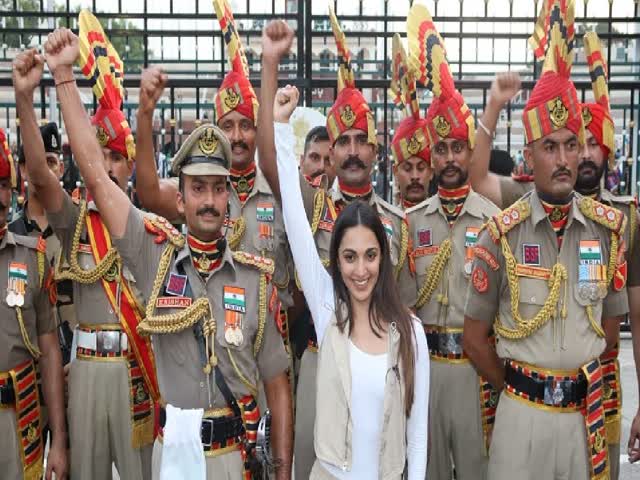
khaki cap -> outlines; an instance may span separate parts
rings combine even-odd
[[[228,176],[231,162],[231,148],[228,140],[222,131],[216,126],[209,124],[203,124],[195,129],[187,138],[173,159],[172,170],[175,175],[183,174],[192,176],[201,175],[215,175]]]

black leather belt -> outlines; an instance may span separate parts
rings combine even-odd
[[[540,376],[538,372],[531,370],[526,374],[519,368],[515,368],[508,360],[505,365],[505,382],[508,388],[515,390],[519,396],[525,393],[529,401],[553,407],[570,407],[582,404],[586,399],[588,383],[582,372],[575,378],[547,375]],[[539,370],[544,373],[543,369]]]
[[[244,424],[241,417],[229,416],[224,416],[220,417],[203,417],[200,432],[201,442],[207,451],[207,447],[211,447],[215,444],[222,444],[229,440],[240,436],[245,433]],[[166,421],[166,410],[161,408],[159,418],[160,426],[164,428]]]
[[[15,405],[15,393],[12,381],[9,382],[2,386],[0,386],[0,405],[7,406],[11,406]]]

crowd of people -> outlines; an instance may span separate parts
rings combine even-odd
[[[78,34],[60,27],[48,35],[43,52],[27,48],[13,60],[13,84],[22,140],[16,163],[0,129],[0,284],[7,278],[0,337],[0,474],[5,479],[111,479],[113,465],[122,479],[410,479],[451,480],[618,479],[622,444],[632,463],[640,459],[640,414],[635,416],[629,440],[621,438],[621,390],[618,357],[620,323],[628,314],[640,372],[640,247],[636,198],[615,196],[603,186],[615,159],[614,126],[609,105],[606,64],[597,34],[590,32],[582,37],[593,86],[593,102],[581,104],[570,75],[576,41],[573,0],[544,0],[529,45],[544,66],[523,110],[525,173],[497,175],[500,153],[491,149],[500,112],[522,89],[517,72],[496,73],[483,114],[476,120],[454,82],[442,39],[425,4],[415,0],[407,17],[406,44],[398,33],[393,39],[391,95],[404,115],[391,140],[391,158],[398,194],[393,205],[380,196],[371,183],[379,142],[374,113],[357,86],[347,39],[332,8],[328,8],[338,54],[337,94],[325,124],[309,131],[299,158],[291,118],[300,101],[296,86],[278,87],[278,67],[291,48],[294,32],[284,20],[271,21],[263,30],[259,96],[255,93],[231,8],[226,0],[213,0],[231,66],[214,98],[214,123],[198,121],[173,158],[170,178],[159,178],[153,126],[154,111],[170,78],[160,67],[150,66],[141,73],[135,133],[122,112],[124,65],[94,14],[80,12]],[[39,126],[32,101],[46,67],[54,80],[66,138],[54,122]],[[84,182],[71,194],[61,186],[63,143],[69,147]],[[87,113],[76,83],[75,65],[92,86],[99,107]],[[19,215],[7,220],[19,179],[28,185]],[[419,86],[433,93],[430,106],[419,105]],[[127,191],[135,167],[136,203]]]

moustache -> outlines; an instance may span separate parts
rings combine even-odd
[[[231,147],[232,151],[235,147],[239,147],[245,150],[248,150],[249,148],[247,144],[243,141],[239,140],[241,141],[238,141],[231,143]]]
[[[461,174],[462,174],[462,170],[458,167],[453,165],[449,165],[443,169],[442,174],[456,173]]]
[[[564,174],[571,176],[571,171],[568,169],[563,167],[557,170],[553,173],[552,178],[556,178],[556,177],[561,175]]]
[[[578,170],[580,171],[588,168],[592,168],[593,170],[597,172],[599,170],[597,166],[594,161],[589,160],[585,160],[579,165]]]
[[[424,190],[424,187],[421,183],[417,182],[411,182],[408,187],[408,189],[417,189]]]
[[[220,212],[216,209],[213,207],[204,207],[196,211],[196,215],[201,216],[209,213],[217,217],[221,216]]]
[[[352,167],[356,167],[362,169],[366,169],[366,166],[362,160],[357,156],[351,156],[347,158],[347,159],[342,165],[342,169],[347,169]]]
[[[109,178],[117,185],[120,186],[118,179],[114,176],[110,174],[108,174]]]
[[[319,170],[314,172],[310,175],[310,178],[314,179],[323,174],[324,174],[324,172],[323,170]]]

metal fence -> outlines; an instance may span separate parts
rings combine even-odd
[[[90,8],[98,16],[125,63],[125,86],[128,93],[123,107],[134,129],[140,71],[148,65],[161,65],[169,74],[169,85],[159,105],[155,126],[159,145],[169,158],[198,121],[213,119],[213,97],[228,67],[224,45],[211,0],[0,0],[0,126],[8,129],[12,144],[20,141],[15,119],[15,104],[11,88],[11,60],[21,48],[42,45],[50,31],[58,25],[77,29],[77,13],[80,8]],[[527,46],[527,39],[533,28],[540,2],[531,0],[432,0],[427,2],[446,44],[448,57],[459,88],[475,114],[481,113],[486,101],[492,78],[497,71],[518,70],[523,78],[523,91],[503,113],[496,132],[496,145],[513,153],[522,148],[523,136],[521,112],[540,70]],[[296,85],[301,91],[301,103],[325,112],[335,97],[337,61],[325,0],[231,0],[232,5],[250,65],[254,87],[259,88],[261,29],[272,18],[284,18],[297,32],[292,51],[281,67],[281,82]],[[635,189],[635,163],[631,159],[637,158],[638,131],[636,119],[640,114],[640,21],[638,0],[576,0],[577,44],[573,75],[582,100],[593,98],[580,37],[586,30],[596,30],[604,44],[609,70],[612,111],[616,127],[616,139],[627,176],[627,186]],[[379,165],[386,195],[388,186],[387,151],[394,127],[401,119],[401,114],[389,101],[391,38],[396,31],[404,34],[410,0],[341,0],[333,3],[343,25],[352,54],[357,83],[363,90],[376,114],[382,160]],[[61,122],[51,76],[46,75],[35,101],[42,118]],[[87,108],[95,108],[95,100],[86,82],[79,81]],[[430,93],[422,91],[421,105],[426,108],[430,101]]]

